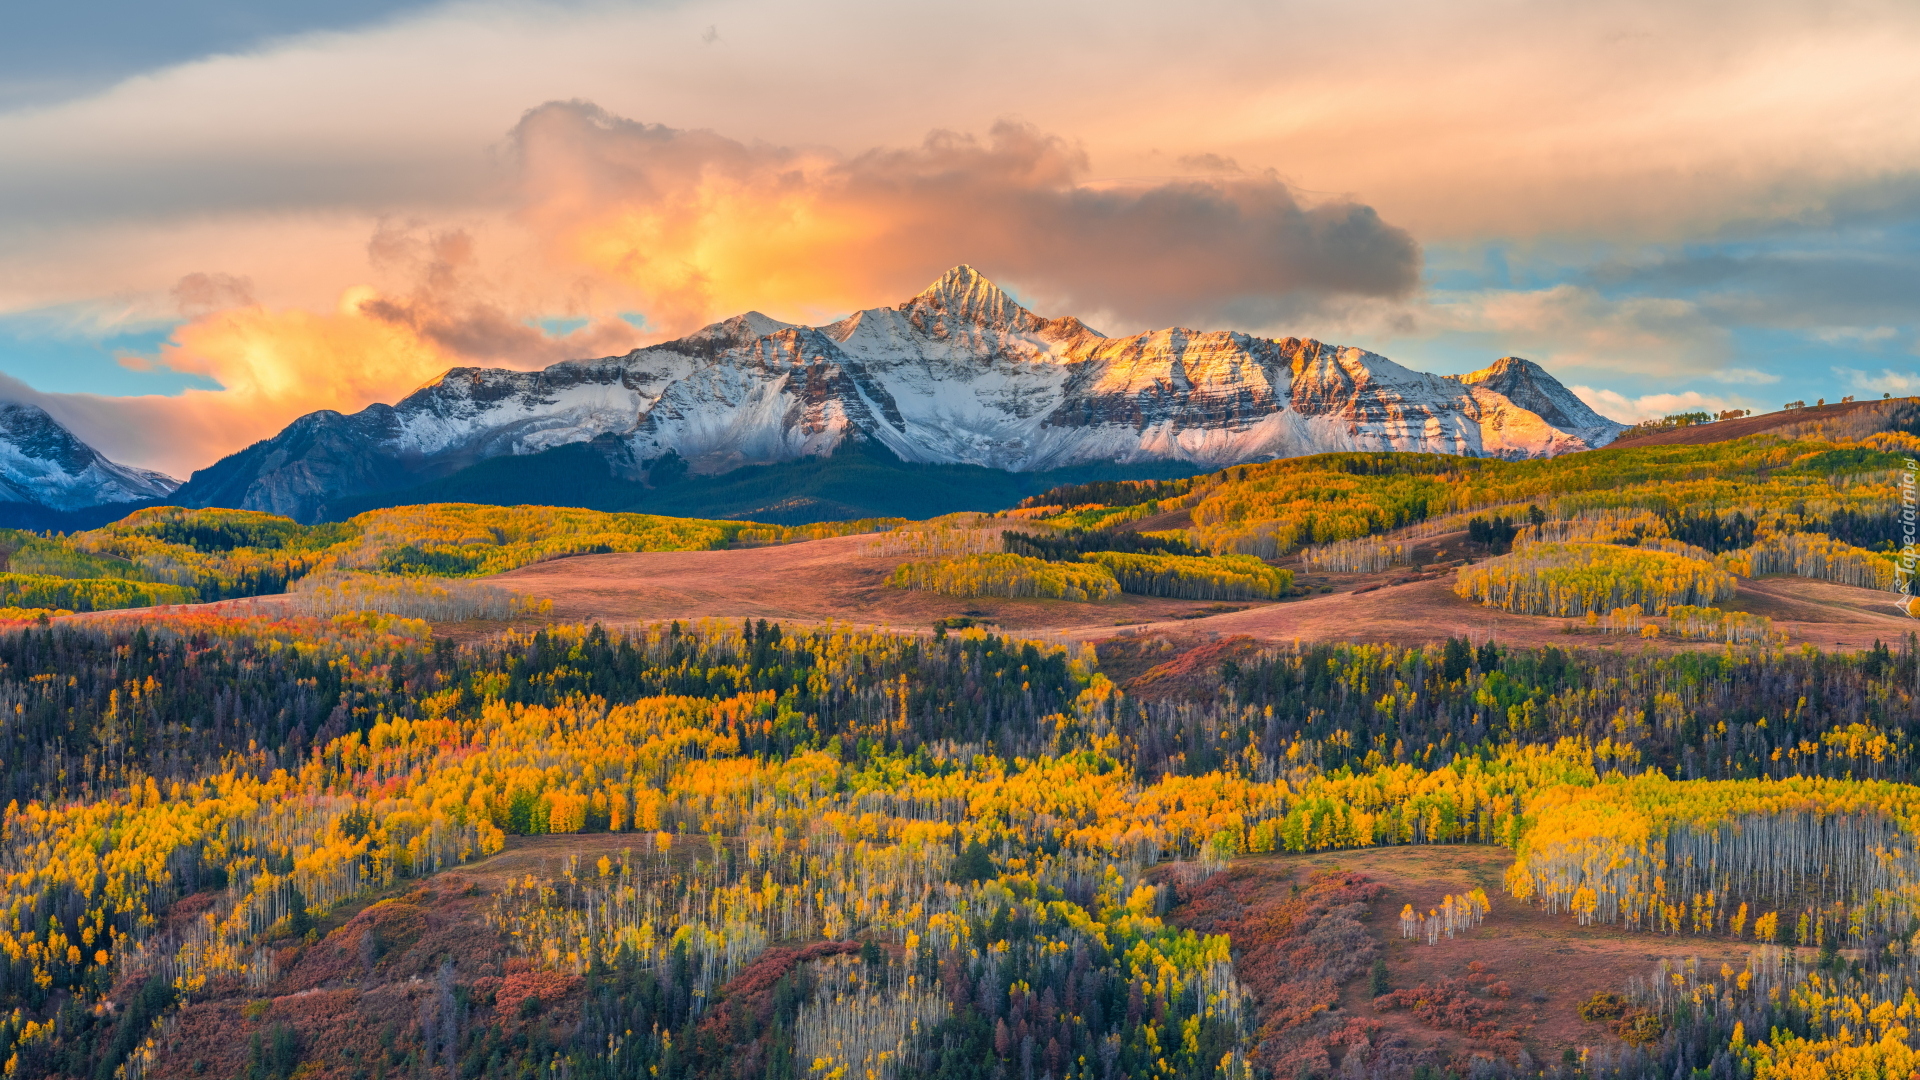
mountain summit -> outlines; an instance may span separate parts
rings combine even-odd
[[[1022,306],[996,284],[970,266],[963,264],[953,268],[911,300],[901,306],[900,310],[940,320],[992,329],[1016,331],[1031,331],[1046,323]]]
[[[1336,450],[1401,450],[1509,457],[1543,456],[1604,445],[1624,427],[1593,412],[1536,364],[1511,356],[1470,375],[1445,377],[1414,372],[1372,352],[1302,339],[1173,328],[1110,339],[1071,317],[1038,317],[971,266],[961,265],[899,306],[863,310],[824,327],[797,326],[752,311],[624,356],[568,361],[534,372],[459,367],[393,405],[375,405],[350,416],[325,411],[302,417],[279,434],[197,473],[175,496],[183,504],[237,506],[312,520],[332,501],[418,485],[497,457],[589,443],[614,470],[638,479],[664,460],[707,474],[831,453],[852,439],[908,462],[964,464],[1021,472],[1098,464],[1136,466],[1179,461],[1203,468]]]
[[[114,463],[84,442],[42,409],[32,404],[0,402],[0,503],[59,512],[79,510],[104,504],[125,504],[167,497],[180,483],[160,473]]]

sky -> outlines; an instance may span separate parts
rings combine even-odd
[[[1626,422],[1690,409],[1775,409],[1787,401],[1920,392],[1920,4],[1888,2],[1416,0],[883,4],[872,0],[438,3],[101,0],[24,9],[0,45],[0,399],[36,401],[114,459],[184,476],[312,411],[394,401],[453,366],[539,367],[567,358],[617,354],[749,309],[808,323],[906,299],[955,263],[971,263],[1044,315],[1074,314],[1110,335],[1177,325],[1358,344],[1419,370],[1459,374],[1512,354],[1538,361],[1602,412]]]

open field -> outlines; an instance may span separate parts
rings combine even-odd
[[[1391,990],[1408,990],[1458,979],[1465,993],[1482,1007],[1496,1033],[1484,1038],[1424,1023],[1405,1008],[1376,1009],[1365,972],[1340,987],[1339,1007],[1353,1019],[1380,1025],[1374,1044],[1392,1047],[1409,1059],[1442,1065],[1482,1056],[1509,1056],[1516,1042],[1539,1062],[1558,1062],[1566,1050],[1617,1042],[1604,1023],[1582,1021],[1577,1007],[1600,992],[1620,993],[1633,977],[1647,978],[1662,958],[1678,963],[1694,957],[1716,969],[1724,962],[1743,968],[1750,945],[1726,938],[1670,937],[1597,926],[1581,927],[1571,914],[1553,914],[1503,894],[1500,880],[1513,855],[1504,848],[1477,845],[1400,847],[1253,857],[1235,861],[1227,872],[1227,887],[1255,920],[1264,906],[1279,905],[1318,872],[1338,869],[1357,872],[1386,888],[1370,905],[1365,927],[1387,964]],[[1407,903],[1424,915],[1446,895],[1465,893],[1476,887],[1484,889],[1493,906],[1482,925],[1434,945],[1401,937],[1398,916]],[[1191,913],[1176,907],[1170,917],[1179,923]]]
[[[891,588],[885,584],[888,574],[908,557],[866,554],[873,537],[854,536],[743,550],[587,555],[524,567],[491,580],[553,601],[555,619],[642,622],[670,619],[745,618],[814,622],[835,619],[862,624],[924,629],[940,618],[967,614],[1012,630],[1051,632],[1170,620],[1208,607],[1204,602],[1128,595],[1102,604],[1033,599],[963,598]],[[1247,600],[1233,606],[1270,606]]]
[[[1245,635],[1262,641],[1325,640],[1381,641],[1410,646],[1462,635],[1478,642],[1491,638],[1509,646],[1619,646],[1631,648],[1718,649],[1720,643],[1662,638],[1650,643],[1636,636],[1605,634],[1586,628],[1581,621],[1513,614],[1485,607],[1453,594],[1450,576],[1425,579],[1361,594],[1337,593],[1190,621],[1148,623],[1124,629],[1126,633],[1188,635]],[[1808,579],[1778,576],[1740,581],[1736,597],[1726,609],[1769,616],[1792,644],[1812,644],[1824,649],[1863,649],[1879,641],[1897,641],[1915,628],[1915,622],[1892,611],[1884,593]],[[1062,628],[1058,632],[1070,638],[1094,641],[1111,635],[1111,630]]]
[[[1518,646],[1615,646],[1677,650],[1719,648],[1718,642],[1599,633],[1578,620],[1507,613],[1454,595],[1451,570],[1422,572],[1404,566],[1371,575],[1306,572],[1294,558],[1283,561],[1314,594],[1282,601],[1207,602],[1131,595],[1096,603],[1035,599],[959,598],[889,587],[886,578],[907,557],[866,554],[872,538],[855,536],[748,549],[582,555],[535,564],[487,579],[553,602],[552,621],[629,625],[673,619],[758,619],[805,624],[831,620],[921,632],[940,619],[963,615],[1008,630],[1090,642],[1129,633],[1197,641],[1237,635],[1263,642],[1342,640],[1418,645],[1459,637]],[[1724,609],[1769,617],[1791,644],[1850,651],[1903,638],[1916,624],[1894,610],[1885,592],[1805,578],[1775,575],[1739,581],[1736,596]],[[271,595],[183,606],[232,613],[291,614],[294,602],[284,596]],[[513,626],[530,629],[546,619],[436,623],[438,635],[468,641]],[[1463,533],[1423,539],[1414,550],[1416,564],[1458,556],[1464,548]],[[76,621],[119,618],[125,612],[103,610],[64,617]]]
[[[1334,587],[1334,592],[1277,603],[1247,601],[1218,605],[1166,599],[1129,595],[1104,603],[986,598],[962,599],[887,587],[885,578],[903,558],[867,555],[868,537],[841,537],[784,546],[725,551],[585,555],[522,568],[492,579],[553,601],[555,619],[625,623],[710,617],[816,622],[830,619],[922,630],[941,618],[965,614],[1014,630],[1095,641],[1119,632],[1183,636],[1244,635],[1263,641],[1338,639],[1418,644],[1459,636],[1518,645],[1642,645],[1642,638],[1599,634],[1572,620],[1509,614],[1455,596],[1451,573],[1419,574],[1404,567],[1377,574],[1316,574],[1301,578],[1307,585]],[[1729,609],[1769,616],[1794,644],[1813,644],[1825,649],[1856,649],[1905,636],[1914,623],[1893,611],[1884,593],[1808,579],[1775,576],[1743,581]],[[1461,541],[1447,535],[1422,542],[1418,557],[1427,558]],[[1660,639],[1654,647],[1666,649],[1718,648],[1716,643]]]

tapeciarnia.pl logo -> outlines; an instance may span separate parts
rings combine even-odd
[[[1916,524],[1917,514],[1916,483],[1920,478],[1920,460],[1908,457],[1900,483],[1902,544],[1895,564],[1894,589],[1898,595],[1894,606],[1910,617],[1920,619],[1920,598],[1915,595],[1916,568],[1920,561],[1920,545],[1916,545]]]

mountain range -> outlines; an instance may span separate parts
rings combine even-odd
[[[881,486],[947,484],[962,504],[983,484],[1003,495],[1049,480],[1183,475],[1238,463],[1338,450],[1394,450],[1511,457],[1545,456],[1602,446],[1624,428],[1587,407],[1540,366],[1513,356],[1463,376],[1417,373],[1373,352],[1310,340],[1172,328],[1110,339],[1074,318],[1038,317],[969,266],[958,266],[904,304],[860,311],[828,326],[801,326],[749,312],[623,356],[562,362],[536,372],[457,367],[393,405],[375,404],[354,414],[318,411],[203,470],[172,492],[166,478],[97,461],[122,484],[101,496],[135,491],[183,505],[253,508],[311,521],[378,506],[456,496],[530,494],[524,501],[573,501],[612,509],[661,507],[772,520],[813,520],[884,508],[886,492],[827,498],[801,490],[842,463],[895,477]],[[712,498],[687,497],[689,473]]]
[[[0,524],[40,529],[84,528],[116,519],[136,507],[167,499],[180,485],[179,481],[158,472],[113,463],[35,404],[0,402]]]

